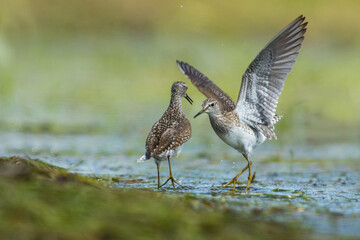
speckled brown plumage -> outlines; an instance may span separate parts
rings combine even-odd
[[[165,152],[180,146],[190,139],[191,135],[191,126],[189,121],[185,115],[182,110],[181,97],[180,92],[172,91],[171,100],[169,106],[162,116],[159,121],[154,124],[146,140],[146,154],[145,152],[146,158],[155,157]]]
[[[182,110],[182,97],[186,98],[192,105],[192,101],[186,93],[187,89],[187,85],[183,82],[176,82],[172,85],[171,92],[171,98],[169,106],[160,119],[153,126],[146,140],[145,153],[138,161],[142,162],[154,157],[157,166],[158,176],[158,188],[160,188],[170,180],[175,188],[174,182],[183,187],[172,176],[170,157],[178,154],[183,144],[191,138],[191,126],[189,121],[186,117]],[[168,159],[170,175],[163,185],[160,185],[160,177],[159,166],[161,162]]]

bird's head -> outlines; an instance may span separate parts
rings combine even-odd
[[[220,114],[220,110],[219,105],[217,100],[212,98],[208,98],[210,99],[206,99],[202,104],[202,110],[195,115],[194,118],[195,118],[201,114],[205,112],[206,113],[210,115],[215,115]]]
[[[171,94],[175,96],[176,95],[182,97],[184,97],[191,105],[193,102],[193,100],[188,96],[186,92],[188,88],[186,84],[186,83],[179,81],[175,82],[174,82],[171,89]]]

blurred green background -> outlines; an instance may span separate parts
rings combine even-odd
[[[296,238],[308,233],[301,223],[308,224],[312,228],[332,233],[341,228],[339,235],[359,236],[354,224],[359,218],[356,195],[358,188],[354,176],[358,176],[356,144],[360,142],[360,1],[305,0],[301,1],[267,0],[244,1],[186,0],[0,0],[0,151],[2,155],[27,154],[91,176],[105,172],[120,190],[115,192],[81,185],[74,176],[64,177],[59,170],[47,165],[29,164],[29,160],[16,158],[0,159],[0,190],[5,193],[0,200],[0,207],[5,210],[0,218],[5,233],[17,234],[25,239],[40,235],[48,238],[57,235],[78,239],[83,233],[91,239],[106,239],[126,233],[135,236],[193,236],[218,238],[273,239]],[[241,169],[234,163],[240,156],[217,137],[211,128],[207,117],[191,118],[198,112],[205,97],[195,89],[176,67],[176,59],[186,61],[204,73],[236,101],[243,73],[257,54],[274,35],[302,13],[309,20],[308,30],[296,64],[286,80],[277,111],[284,118],[275,126],[278,140],[262,145],[281,144],[275,154],[255,155],[254,159],[267,158],[257,163],[260,182],[249,197],[231,192],[215,194],[213,188],[202,192],[208,181],[216,186],[228,172],[223,169],[233,163],[231,171]],[[151,127],[160,117],[168,106],[171,86],[174,81],[183,81],[189,84],[188,93],[194,101],[193,106],[183,100],[183,108],[193,127],[193,136],[185,146],[178,166],[173,165],[178,177],[191,176],[189,184],[200,186],[179,195],[124,191],[123,188],[141,188],[152,189],[156,184],[155,166],[135,164],[135,160],[143,154],[146,137]],[[295,152],[305,152],[310,149],[302,145],[323,144],[330,146],[311,151],[306,162],[302,156],[291,159]],[[281,198],[273,190],[293,189],[285,195],[301,192],[301,197]],[[327,159],[330,153],[352,152],[343,158]],[[205,193],[213,196],[210,202],[201,196]],[[276,219],[284,219],[294,219],[278,224]],[[293,151],[288,145],[301,146]],[[220,159],[233,160],[225,165]]]
[[[168,105],[170,85],[175,81],[190,82],[177,70],[176,59],[188,62],[204,73],[236,100],[243,72],[256,55],[277,32],[301,14],[305,15],[309,24],[304,43],[292,72],[287,78],[284,90],[279,100],[278,114],[285,116],[277,125],[278,142],[360,141],[360,121],[360,1],[288,1],[284,0],[226,1],[162,0],[158,1],[90,0],[85,1],[71,0],[32,0],[1,0],[0,5],[0,130],[7,131],[65,133],[109,133],[135,137],[142,148],[146,136],[152,125],[161,115]],[[192,121],[195,139],[213,138],[219,141],[209,127],[208,120],[203,117]],[[188,94],[194,99],[194,105],[183,104],[185,113],[190,117],[198,112],[205,97],[190,85]]]

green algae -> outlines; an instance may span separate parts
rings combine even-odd
[[[276,188],[271,191],[275,192],[279,192],[290,191],[292,190],[286,189]]]
[[[135,190],[115,189],[108,188],[96,179],[86,177],[71,173],[64,169],[36,160],[13,157],[9,158],[0,158],[0,190],[2,194],[0,201],[0,239],[149,239],[239,239],[286,239],[289,235],[293,239],[302,239],[305,233],[292,224],[282,224],[271,221],[262,221],[256,220],[250,215],[235,211],[223,205],[221,201],[212,201],[204,199],[199,199],[194,195],[189,194],[182,197],[175,195],[164,195],[160,192],[151,192]],[[117,182],[123,178],[112,178],[111,180]]]

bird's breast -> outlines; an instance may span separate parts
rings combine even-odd
[[[235,121],[223,121],[222,119],[210,118],[211,125],[218,136],[227,144],[237,150],[243,153],[251,151],[256,144],[256,136],[253,130],[249,127],[243,123]]]

